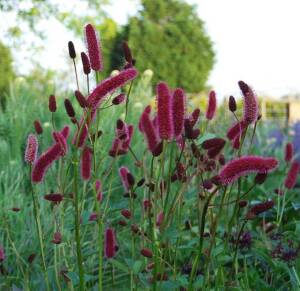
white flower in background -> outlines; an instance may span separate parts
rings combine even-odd
[[[139,109],[143,107],[143,104],[140,102],[135,102],[133,105],[133,106],[135,109]]]
[[[150,69],[148,69],[144,71],[143,74],[145,77],[152,78],[153,74],[153,71]]]
[[[120,73],[119,70],[113,70],[110,75],[112,77],[116,76]]]
[[[50,127],[51,126],[50,122],[44,122],[43,125],[44,128]]]

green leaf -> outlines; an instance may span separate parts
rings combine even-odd
[[[113,259],[109,262],[111,262],[111,264],[120,270],[124,272],[128,273],[128,267],[124,264],[114,259]]]
[[[142,261],[138,260],[139,261],[135,261],[133,265],[133,272],[134,274],[138,274],[140,271],[142,267],[143,263]]]

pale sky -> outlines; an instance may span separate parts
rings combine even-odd
[[[217,92],[219,96],[237,93],[237,80],[243,80],[252,85],[257,92],[277,97],[286,94],[300,93],[300,0],[189,0],[189,2],[198,5],[198,14],[205,23],[205,27],[213,42],[216,55],[216,62],[208,82]],[[52,68],[63,67],[65,54],[62,53],[62,47],[67,40],[72,39],[71,34],[57,24],[49,24],[46,20],[44,24],[49,32],[49,44],[45,56],[43,65]],[[138,6],[138,0],[111,0],[113,6],[106,10],[114,20],[121,24],[126,23],[128,16],[136,13]],[[60,0],[69,4],[69,0]]]

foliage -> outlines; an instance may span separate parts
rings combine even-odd
[[[4,108],[5,104],[5,95],[8,93],[9,89],[10,82],[12,81],[14,75],[12,65],[12,59],[11,54],[9,48],[4,45],[4,44],[0,42],[0,102],[2,107]]]
[[[142,8],[138,16],[130,18],[128,23],[120,34],[116,42],[116,51],[112,55],[115,65],[120,65],[121,61],[119,57],[120,53],[121,41],[128,38],[136,62],[137,69],[143,70],[150,69],[154,71],[154,84],[163,79],[173,87],[179,86],[184,88],[189,92],[199,92],[204,89],[206,81],[213,66],[214,60],[214,54],[211,41],[207,35],[204,28],[204,24],[197,15],[194,7],[180,0],[142,0]]]

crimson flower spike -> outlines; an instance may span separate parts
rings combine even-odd
[[[257,217],[257,215],[261,214],[261,213],[265,212],[270,209],[273,208],[274,204],[275,203],[271,200],[269,201],[267,201],[255,204],[256,205],[252,206],[246,215],[246,219],[253,219]]]
[[[90,62],[88,56],[83,52],[81,52],[81,58],[83,69],[84,74],[86,75],[90,74],[91,70]]]
[[[278,165],[278,160],[272,157],[248,156],[244,156],[233,160],[229,162],[221,169],[219,174],[222,185],[227,185],[232,183],[237,180],[241,177],[253,172],[256,173],[266,173],[271,171],[275,169]]]
[[[109,259],[114,257],[116,253],[116,248],[117,250],[115,235],[114,230],[111,228],[107,228],[105,232],[105,254],[106,258],[110,258]]]
[[[172,98],[168,87],[166,83],[165,82],[161,82],[157,85],[156,89],[157,95],[157,109],[158,127],[159,135],[161,139],[169,140],[172,139],[173,135],[172,109]]]
[[[284,184],[286,188],[290,190],[290,189],[294,188],[295,185],[297,181],[297,177],[299,173],[300,167],[299,163],[295,161],[291,164],[291,165],[285,180]]]
[[[294,151],[293,144],[289,143],[287,145],[286,143],[285,152],[285,160],[286,162],[290,162],[292,160]]]
[[[48,104],[49,108],[49,111],[53,113],[56,112],[57,107],[56,102],[56,97],[54,95],[50,95],[49,98],[49,106]]]
[[[206,117],[208,120],[212,120],[214,118],[216,111],[217,102],[216,99],[216,95],[215,91],[211,91],[209,94],[209,99],[206,113]]]
[[[183,131],[184,127],[185,109],[185,99],[186,101],[185,95],[183,89],[179,88],[178,88],[174,91],[173,95],[172,114],[174,130],[174,136],[175,138],[181,135]]]
[[[239,80],[238,84],[241,90],[244,97],[244,109],[243,120],[248,124],[250,124],[257,121],[258,115],[258,102],[257,97],[253,90],[244,82]]]
[[[103,100],[103,99],[107,94],[111,93],[120,87],[121,87],[131,80],[135,79],[138,73],[136,69],[132,67],[132,68],[127,69],[122,71],[117,75],[106,79],[99,84],[92,92],[88,97],[88,102],[90,107],[95,110],[100,105]]]
[[[25,162],[30,163],[28,164],[33,164],[37,157],[38,147],[38,141],[35,135],[31,134],[30,133],[27,140],[27,144],[25,152]]]
[[[160,141],[156,130],[150,117],[151,106],[147,106],[142,114],[140,121],[140,130],[144,133],[148,148],[152,153],[154,153],[156,148]]]
[[[82,152],[81,159],[81,175],[82,179],[86,181],[90,179],[91,177],[91,171],[92,155],[92,151],[89,147],[85,147]]]
[[[62,152],[60,143],[57,143],[53,145],[37,159],[33,166],[31,178],[33,183],[38,183],[42,181],[48,169],[52,164],[55,160],[59,159],[60,158]]]
[[[95,71],[102,71],[103,69],[103,65],[102,54],[99,40],[96,31],[92,25],[88,23],[85,27],[85,35],[89,58],[91,66],[91,68]]]

